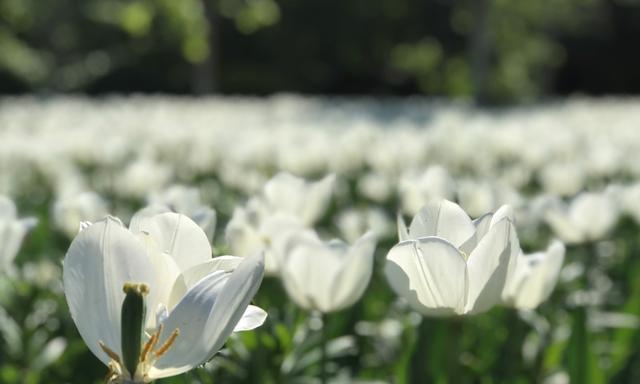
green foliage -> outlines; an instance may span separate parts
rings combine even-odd
[[[495,0],[427,3],[415,0],[374,0],[367,2],[297,2],[285,0],[61,0],[56,2],[0,0],[0,75],[16,82],[22,90],[88,91],[106,89],[136,90],[142,87],[168,91],[189,91],[204,67],[214,76],[219,75],[222,89],[234,92],[255,92],[289,90],[329,92],[337,86],[343,92],[353,86],[360,88],[368,83],[376,93],[381,88],[393,92],[421,92],[432,95],[469,98],[483,96],[489,101],[499,102],[537,99],[546,94],[552,85],[555,72],[566,60],[566,51],[562,39],[583,37],[594,26],[602,25],[604,0],[530,1]],[[616,6],[637,10],[640,5],[634,1],[618,1]],[[141,74],[143,84],[126,81]]]

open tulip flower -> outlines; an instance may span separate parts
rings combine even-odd
[[[428,202],[413,219],[408,229],[399,217],[399,234],[401,242],[388,252],[385,274],[393,290],[408,301],[413,308],[425,315],[432,316],[460,315],[480,313],[489,309],[500,301],[505,282],[515,269],[515,257],[519,251],[519,244],[513,223],[510,206],[503,206],[493,214],[487,214],[473,221],[458,205],[446,200]]]
[[[534,309],[550,296],[558,280],[563,262],[565,253],[565,248],[562,242],[554,240],[545,252],[538,252],[526,255],[520,252],[513,277],[506,283],[504,296],[505,303],[516,308],[525,310]]]
[[[252,329],[262,324],[267,314],[259,308],[249,305],[261,282],[264,271],[264,263],[262,254],[244,258],[229,256],[212,258],[208,239],[198,225],[184,215],[170,212],[136,218],[129,230],[116,218],[110,217],[93,224],[86,223],[71,244],[63,263],[64,290],[71,314],[80,334],[93,354],[109,367],[108,383],[148,383],[156,379],[180,374],[208,361],[223,345],[231,332]]]

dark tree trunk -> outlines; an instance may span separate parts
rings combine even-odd
[[[207,38],[209,49],[209,54],[206,59],[202,62],[194,65],[192,72],[192,91],[196,94],[207,94],[219,92],[218,74],[219,68],[219,36],[219,16],[217,12],[216,0],[202,0],[202,2],[208,24],[209,30]]]
[[[473,88],[473,93],[476,103],[481,104],[487,103],[489,97],[487,87],[487,80],[490,68],[491,40],[489,25],[489,18],[491,10],[491,0],[471,0],[472,11],[474,23],[469,40],[469,48],[471,72],[471,77]]]

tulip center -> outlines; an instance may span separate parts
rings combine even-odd
[[[142,283],[128,283],[124,284],[125,299],[123,301],[121,315],[121,334],[122,358],[115,352],[99,340],[99,346],[111,359],[108,365],[109,369],[106,379],[107,383],[130,384],[147,383],[151,382],[147,375],[154,362],[165,354],[171,348],[180,332],[177,327],[156,350],[163,328],[163,323],[159,326],[142,347],[142,342],[145,313],[144,297],[149,293],[149,285]]]

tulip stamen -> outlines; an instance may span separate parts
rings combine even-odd
[[[156,345],[159,339],[160,333],[161,333],[163,328],[163,324],[160,324],[157,330],[150,338],[145,344],[141,353],[140,358],[140,362],[145,362],[147,359],[149,354],[153,349]]]
[[[105,383],[117,383],[121,375],[121,372],[120,365],[116,362],[112,360],[112,361],[109,362],[107,375],[105,377]]]
[[[121,365],[121,361],[119,355],[111,349],[105,345],[102,341],[98,341],[98,343],[101,349],[115,362],[120,365]]]
[[[180,333],[180,331],[177,327],[171,334],[162,346],[157,350],[154,353],[156,359],[161,357],[162,356],[169,350],[174,343],[175,340]]]

